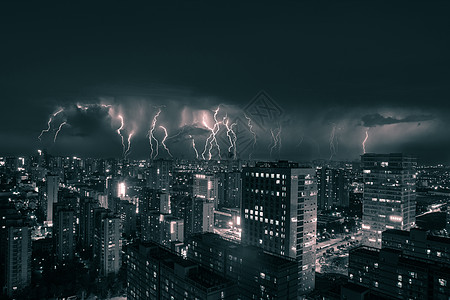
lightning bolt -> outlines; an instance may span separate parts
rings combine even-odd
[[[336,148],[334,142],[335,140],[336,126],[337,125],[333,124],[333,127],[331,132],[329,141],[330,145],[330,156],[329,160],[331,160],[334,155],[336,155]]]
[[[205,154],[208,150],[208,160],[211,160],[212,156],[211,152],[213,147],[213,142],[217,148],[218,152],[219,158],[221,158],[221,150],[216,138],[216,135],[220,129],[220,122],[218,122],[217,117],[220,108],[220,104],[215,111],[213,117],[215,122],[213,127],[212,128],[208,126],[205,119],[205,115],[203,115],[203,124],[211,133],[208,137],[205,142],[205,147],[203,152],[202,153],[202,158],[205,159]],[[208,147],[208,143],[209,145],[209,150]]]
[[[55,134],[54,139],[54,144],[56,141],[56,139],[59,133],[64,125],[68,123],[65,121],[61,123],[58,129]]]
[[[368,128],[365,132],[365,138],[362,143],[363,151],[364,155],[366,152],[365,144],[367,141],[369,136],[368,132],[369,130]]]
[[[125,156],[126,148],[124,140],[124,137],[121,132],[122,128],[123,130],[124,124],[124,120],[122,116],[123,115],[118,115],[118,119],[119,118],[121,122],[121,126],[116,130],[117,134],[121,137],[121,140],[123,148],[123,153]]]
[[[130,154],[131,146],[131,139],[134,134],[134,129],[128,136],[127,143],[128,141],[128,146],[125,152],[124,153],[124,159],[126,159],[126,157]]]
[[[163,129],[164,133],[165,133],[165,135],[162,141],[161,142],[162,145],[167,152],[171,157],[173,157],[165,143],[166,139],[167,139],[168,135],[167,129],[163,126],[161,126],[163,125],[159,126],[159,128]]]
[[[223,119],[222,124],[224,124],[227,130],[227,132],[226,133],[230,143],[230,145],[228,148],[228,153],[231,153],[231,149],[234,148],[233,154],[233,158],[236,158],[236,151],[237,153],[236,147],[236,143],[237,137],[232,127],[236,125],[236,123],[229,125],[229,119],[226,115]]]
[[[278,144],[278,152],[280,153],[282,145],[281,140],[281,132],[282,130],[281,125],[279,125],[278,132],[276,136],[276,137]]]
[[[280,153],[281,147],[281,138],[280,136],[282,129],[280,124],[278,128],[276,135],[273,129],[270,130],[273,141],[273,144],[270,149],[270,156],[271,158],[274,149],[278,146],[278,150]]]
[[[48,127],[47,129],[42,130],[39,136],[38,137],[38,138],[41,142],[41,138],[44,133],[45,132],[49,132],[51,128],[51,122],[52,122],[54,117],[55,117],[60,113],[64,111],[64,110],[62,107],[61,109],[51,115],[47,123]]]
[[[159,108],[158,112],[157,112],[152,121],[152,123],[150,129],[148,133],[151,152],[150,158],[152,159],[157,157],[158,153],[159,143],[157,139],[156,139],[154,135],[154,131],[156,126],[157,120],[161,112],[161,109]],[[156,150],[153,147],[152,141],[155,141],[156,143]],[[157,152],[153,158],[154,149]]]
[[[245,114],[244,113],[244,117],[248,120],[248,124],[249,130],[253,137],[253,140],[252,151],[249,155],[249,160],[250,160],[252,155],[257,141],[257,137],[256,134],[253,129],[252,119]]]
[[[276,137],[272,129],[270,129],[271,134],[273,141],[273,146],[271,146],[270,151],[270,157],[272,157],[272,153],[274,148],[276,147],[277,143]]]
[[[196,155],[196,159],[200,158],[199,157],[199,154],[196,148],[195,139],[194,140],[193,136],[190,135],[189,137],[192,139],[192,144],[193,150],[194,150]]]
[[[233,142],[234,146],[233,157],[235,159],[237,159],[237,148],[236,144],[237,140],[237,136],[234,130],[233,131],[233,126],[237,126],[237,124],[236,123],[232,123],[230,127],[232,135],[233,135]]]

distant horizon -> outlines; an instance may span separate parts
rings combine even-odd
[[[202,162],[233,161],[237,161],[238,160],[242,161],[263,162],[275,162],[282,161],[297,162],[299,163],[304,162],[308,162],[313,163],[316,161],[320,161],[324,163],[342,162],[343,163],[361,163],[360,157],[353,160],[347,159],[335,159],[331,160],[323,158],[315,158],[307,160],[303,159],[288,159],[280,158],[274,159],[254,158],[250,159],[246,158],[228,159],[227,158],[206,160],[193,158],[173,157],[142,158],[138,158],[130,157],[126,158],[115,156],[84,156],[75,154],[63,155],[56,155],[47,152],[47,154],[53,157],[71,158],[90,159],[105,159],[107,160],[112,159],[124,161],[126,160],[131,161],[175,160],[199,161]],[[427,162],[420,159],[420,158],[409,153],[394,152],[386,153],[380,153],[368,152],[367,154],[400,154],[407,155],[411,156],[416,159],[417,163],[421,165],[436,166],[450,166],[450,164],[442,162]],[[0,154],[0,159],[8,158],[12,157],[16,158],[23,157],[31,157],[40,155],[38,154],[18,154],[4,155]],[[361,154],[360,156],[365,155]]]

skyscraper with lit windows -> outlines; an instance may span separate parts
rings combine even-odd
[[[363,244],[370,247],[381,248],[382,232],[388,229],[410,230],[415,224],[415,211],[416,207],[415,202],[416,194],[415,190],[416,172],[416,161],[413,157],[406,155],[397,153],[385,154],[376,154],[368,153],[361,156],[361,164],[363,171],[363,176],[364,184],[362,228],[363,232]]]
[[[315,169],[307,167],[301,167],[297,164],[284,161],[257,163],[255,167],[248,167],[243,169],[243,182],[242,213],[244,217],[242,223],[242,243],[259,247],[269,252],[283,256],[287,256],[296,259],[298,263],[298,277],[299,281],[298,294],[303,295],[313,290],[315,286],[315,254],[317,219],[317,188],[315,180]]]

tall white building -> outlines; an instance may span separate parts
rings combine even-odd
[[[120,229],[120,217],[103,208],[98,208],[94,210],[95,225],[94,250],[94,255],[95,261],[99,268],[99,272],[100,276],[105,276],[118,273],[121,266],[121,257],[122,243]]]
[[[298,278],[299,282],[298,295],[300,296],[313,290],[315,286],[315,253],[317,222],[317,186],[315,180],[315,170],[311,168],[303,168],[294,163],[281,161],[277,162],[257,163],[255,167],[248,167],[243,169],[242,180],[243,191],[242,202],[242,243],[259,247],[269,252],[297,259],[298,265]]]
[[[363,234],[363,244],[370,247],[381,248],[382,236],[382,232],[388,229],[408,230],[415,225],[416,195],[415,185],[416,179],[416,160],[410,156],[396,153],[386,154],[362,154],[361,165],[363,169],[363,175],[364,185],[362,226]]]
[[[12,226],[8,228],[7,239],[6,262],[6,292],[9,297],[13,297],[18,292],[22,290],[31,283],[31,256],[32,252],[31,247],[31,230],[26,226],[21,226]]]
[[[52,224],[53,220],[53,206],[58,200],[59,178],[59,176],[55,175],[48,174],[46,177],[46,205],[45,207],[46,217],[45,221],[49,224]]]

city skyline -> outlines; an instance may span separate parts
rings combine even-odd
[[[398,2],[389,5],[343,1],[337,3],[303,3],[279,5],[267,2],[212,6],[204,3],[178,3],[174,7],[164,4],[135,7],[113,4],[84,7],[77,4],[61,4],[57,6],[38,4],[21,9],[6,3],[1,18],[4,30],[0,97],[4,108],[0,114],[0,155],[29,155],[46,148],[53,155],[71,156],[148,158],[152,155],[148,133],[152,128],[159,145],[164,141],[170,152],[159,146],[159,157],[196,158],[194,143],[201,159],[208,159],[209,138],[216,108],[220,125],[218,144],[226,149],[222,158],[230,157],[227,150],[243,159],[272,160],[285,159],[299,161],[318,159],[356,161],[362,153],[407,153],[415,156],[422,162],[449,164],[448,121],[448,69],[450,62],[446,54],[449,50],[447,13],[449,3]],[[261,93],[275,111],[261,110],[266,119],[259,121],[257,107],[262,106]],[[235,145],[229,139],[225,116],[229,117],[228,126],[238,121]],[[255,145],[246,116],[251,118],[257,141]],[[49,118],[62,109],[47,132]],[[124,147],[118,131],[121,126],[121,115],[123,120]],[[210,158],[220,158],[215,151]],[[160,108],[161,113],[152,127]]]

